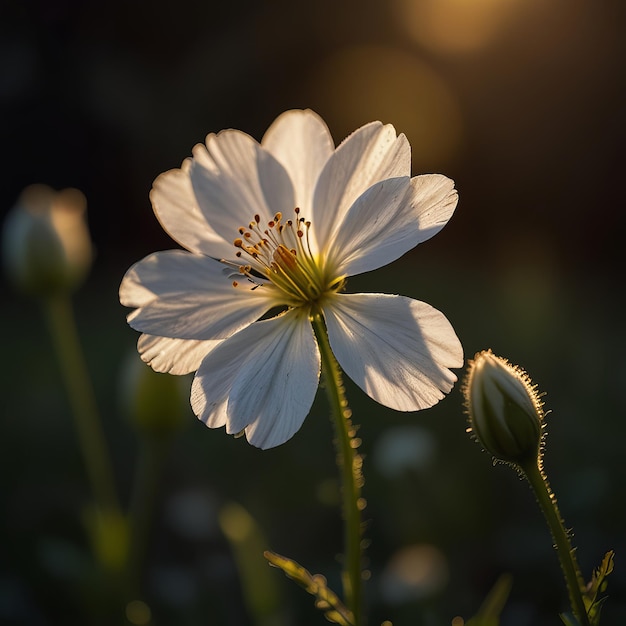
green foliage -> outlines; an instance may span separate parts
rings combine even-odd
[[[103,509],[94,506],[90,506],[84,511],[83,520],[87,529],[94,555],[98,563],[108,571],[121,572],[125,566],[128,557],[129,541],[129,529],[127,517],[118,511]]]
[[[607,583],[606,579],[614,568],[614,551],[609,551],[605,555],[599,567],[593,572],[591,580],[583,591],[583,599],[588,619],[590,626],[599,626],[601,609],[608,596],[598,597],[606,591]],[[580,626],[579,621],[569,613],[560,615],[561,619],[566,626]]]
[[[605,555],[599,567],[595,570],[584,594],[584,601],[591,626],[599,626],[601,608],[608,596],[598,597],[604,593],[608,584],[606,579],[613,570],[614,566],[614,552],[609,550]]]
[[[295,581],[316,598],[315,607],[322,611],[328,621],[343,626],[354,626],[355,622],[352,612],[347,609],[336,594],[327,586],[326,578],[320,574],[314,575],[293,560],[270,551],[266,551],[264,555],[271,565],[282,570],[286,576]]]
[[[259,525],[252,515],[240,504],[233,502],[228,502],[221,507],[219,514],[219,523],[222,531],[230,544],[237,566],[245,603],[257,626],[272,623],[280,613],[283,602],[278,581],[272,576],[266,576],[267,565],[262,555],[267,542]]]

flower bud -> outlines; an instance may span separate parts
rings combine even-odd
[[[188,405],[185,399],[186,390],[184,385],[185,381],[180,377],[156,372],[133,354],[126,362],[121,371],[122,375],[121,402],[123,411],[127,414],[137,431],[143,435],[160,439],[166,439],[172,436],[185,425],[188,409]]]
[[[22,192],[15,207],[7,215],[3,230],[3,245],[5,269],[10,277],[20,289],[29,294],[45,297],[72,291],[84,280],[91,266],[93,251],[85,219],[86,201],[84,195],[77,189],[68,189],[58,192],[44,185],[31,185]]]
[[[538,459],[541,451],[542,428],[544,415],[543,406],[536,388],[526,373],[520,368],[487,350],[476,354],[474,360],[470,362],[463,390],[470,425],[469,429],[486,450],[498,460],[520,466],[524,464]]]

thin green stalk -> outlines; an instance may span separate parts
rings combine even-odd
[[[55,348],[57,352],[63,377],[67,388],[81,450],[95,500],[101,512],[119,514],[119,504],[113,478],[113,474],[93,391],[80,344],[70,299],[64,295],[46,298],[44,307]]]
[[[582,594],[584,581],[575,556],[575,551],[571,543],[557,504],[557,500],[551,489],[544,473],[537,462],[533,461],[521,467],[529,482],[550,529],[568,590],[571,606],[574,614],[582,626],[590,626],[586,608]]]
[[[128,563],[128,580],[129,592],[136,595],[141,593],[141,580],[153,515],[159,489],[159,485],[164,461],[170,444],[169,439],[165,439],[153,437],[142,437],[138,462],[135,473],[132,497],[129,514],[130,533]]]
[[[363,481],[361,470],[363,460],[357,451],[359,440],[355,437],[356,431],[351,421],[351,413],[347,403],[340,369],[331,350],[325,325],[320,316],[316,315],[313,320],[313,324],[320,349],[325,386],[332,412],[337,436],[336,442],[339,464],[342,477],[342,486],[345,548],[343,580],[344,594],[344,602],[353,615],[355,626],[363,626],[362,600],[362,579],[361,511],[363,507],[361,492]]]

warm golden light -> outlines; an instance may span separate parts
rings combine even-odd
[[[392,8],[399,27],[418,43],[436,52],[453,53],[461,53],[470,52],[485,47],[510,21],[520,7],[520,0],[393,0]]]
[[[462,139],[462,122],[458,104],[447,83],[434,69],[421,59],[395,48],[380,46],[360,46],[345,49],[326,59],[319,67],[312,80],[311,89],[317,101],[322,100],[320,108],[325,111],[336,134],[342,135],[358,124],[374,119],[393,123],[397,130],[404,133],[411,143],[414,168],[427,165],[430,171],[440,168],[458,153]]]

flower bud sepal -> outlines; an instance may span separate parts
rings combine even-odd
[[[495,461],[511,464],[519,470],[525,466],[540,464],[544,431],[544,413],[541,395],[526,373],[522,369],[495,355],[488,349],[475,355],[474,360],[469,363],[468,372],[462,389],[465,399],[465,405],[469,423],[468,432],[493,456]]]

